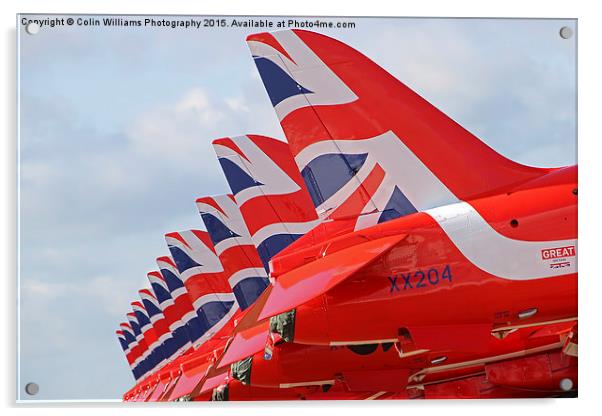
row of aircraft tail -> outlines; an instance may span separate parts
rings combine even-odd
[[[358,51],[325,35],[299,30],[249,35],[247,43],[287,141],[252,134],[214,139],[213,146],[231,193],[197,198],[196,204],[205,229],[170,232],[164,236],[169,254],[156,259],[157,269],[148,273],[149,288],[140,290],[117,334],[137,384],[123,395],[124,401],[465,398],[575,396],[577,388],[577,167],[539,168],[525,166],[503,157]]]

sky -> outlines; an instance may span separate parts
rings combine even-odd
[[[285,139],[243,39],[259,29],[233,28],[169,29],[165,28],[45,27],[31,36],[19,24],[19,190],[20,194],[19,297],[19,398],[23,400],[116,400],[135,383],[114,333],[140,288],[147,287],[146,272],[156,269],[154,258],[168,253],[163,237],[166,232],[204,228],[193,201],[198,197],[230,192],[210,145],[214,138],[243,134],[260,134]],[[503,155],[521,163],[538,166],[560,166],[576,164],[576,36],[562,40],[558,31],[565,25],[576,31],[575,20],[352,18],[327,20],[355,22],[355,29],[319,30],[358,49]],[[22,390],[29,381],[41,386],[38,395],[29,398]]]

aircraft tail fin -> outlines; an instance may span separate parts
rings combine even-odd
[[[223,266],[216,254],[215,249],[207,232],[199,230],[188,230],[165,234],[165,239],[179,273],[189,294],[193,305],[198,314],[204,316],[209,329],[202,339],[208,339],[231,320],[232,316],[239,308],[234,295],[228,283]]]
[[[165,356],[168,360],[176,359],[179,347],[169,328],[168,324],[157,299],[153,294],[151,289],[147,289],[146,288],[138,291],[142,303],[147,312],[152,325],[162,345]]]
[[[123,330],[119,329],[120,330],[116,330],[116,334],[125,356],[131,371],[136,381],[139,377],[130,353],[131,344],[128,340]]]
[[[167,363],[163,348],[156,332],[151,322],[148,314],[141,301],[136,300],[136,301],[131,302],[131,306],[138,324],[145,343],[147,345],[149,354],[148,359],[153,372],[160,368]]]
[[[167,287],[174,301],[174,307],[177,308],[182,319],[186,326],[187,331],[194,346],[197,347],[200,339],[206,333],[209,328],[203,317],[198,314],[193,305],[188,292],[180,276],[173,259],[169,256],[161,256],[156,259],[156,263]]]
[[[191,349],[193,340],[186,324],[183,319],[184,317],[183,311],[177,307],[163,276],[160,271],[155,270],[147,273],[147,277],[153,294],[165,318],[165,322],[173,338],[176,350],[176,354],[182,353]]]
[[[256,135],[220,138],[213,142],[214,149],[248,230],[266,269],[271,258],[316,226],[319,221],[304,182],[295,163],[287,143],[268,137]]]
[[[130,327],[137,343],[136,352],[137,367],[139,368],[141,377],[146,377],[151,372],[155,365],[152,361],[147,343],[146,343],[139,324],[135,315],[134,312],[127,312],[126,316]]]
[[[144,374],[144,367],[141,363],[141,346],[139,346],[137,341],[136,336],[131,325],[129,321],[120,323],[120,329],[122,332],[127,344],[127,350],[125,351],[128,362],[130,364],[133,373],[136,380],[140,379]]]
[[[224,269],[224,273],[242,311],[249,307],[265,289],[269,283],[266,271],[251,238],[246,225],[232,195],[220,195],[218,196],[198,198],[196,201],[197,207],[214,246],[216,254],[221,262]]]
[[[321,217],[334,219],[357,217],[356,229],[438,206],[505,190],[545,174],[551,170],[521,165],[499,154],[361,53],[341,42],[321,34],[296,29],[250,35],[247,42],[271,102],[274,107],[313,202]]]

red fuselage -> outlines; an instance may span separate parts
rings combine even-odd
[[[414,381],[436,383],[485,371],[491,363],[526,358],[535,363],[551,353],[559,354],[563,338],[574,323],[577,313],[577,272],[537,278],[504,278],[485,272],[468,259],[429,213],[417,213],[359,232],[371,239],[398,233],[409,236],[379,260],[318,298],[296,308],[293,342],[276,345],[270,360],[265,360],[262,352],[252,358],[250,385],[266,387],[287,387],[328,384],[343,380],[350,389],[376,391],[401,391]],[[549,247],[547,242],[576,239],[577,198],[576,167],[558,170],[535,182],[502,194],[475,199],[469,203],[496,233],[513,241],[539,242],[544,249],[534,250],[532,260],[555,270],[557,265],[575,261],[576,246]],[[411,351],[401,357],[391,343],[400,341],[401,328],[407,329],[412,339]],[[499,247],[483,245],[476,250],[499,254],[499,262],[514,262],[515,258],[504,258],[504,250]],[[555,378],[550,386],[536,385],[540,388],[559,389]],[[492,331],[516,328],[507,334],[502,331],[494,338]],[[567,375],[576,370],[576,363],[570,363]],[[467,220],[466,225],[470,234],[474,225]],[[364,344],[349,347],[344,344]],[[358,232],[349,239],[356,239]]]
[[[379,259],[321,296],[296,308],[294,343],[322,345],[355,344],[396,341],[402,328],[407,328],[419,348],[445,347],[446,338],[450,343],[449,348],[477,349],[496,328],[519,326],[573,318],[577,316],[576,238],[577,234],[577,166],[556,170],[541,178],[505,192],[468,201],[468,205],[486,222],[488,230],[479,228],[473,217],[460,212],[453,220],[452,227],[464,228],[465,241],[452,240],[450,228],[429,213],[420,212],[355,232],[369,239],[392,234],[407,234],[406,238]],[[496,276],[475,264],[474,253],[484,258],[483,263],[510,270],[514,276]],[[503,250],[503,244],[488,244],[487,238],[479,238],[485,234],[492,234],[514,250]],[[523,276],[521,267],[542,270],[550,276]],[[562,274],[567,263],[573,272]],[[550,252],[559,253],[560,257],[550,258]],[[521,266],[518,257],[529,261]],[[521,247],[531,251],[526,256]],[[568,251],[556,250],[568,246]]]

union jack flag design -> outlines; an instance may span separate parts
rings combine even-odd
[[[218,139],[213,142],[214,149],[252,239],[267,271],[270,259],[316,226],[319,222],[314,206],[287,144],[283,142],[269,137],[253,135]]]
[[[362,54],[341,42],[320,34],[299,30],[285,30],[277,32],[250,35],[247,41],[259,73],[285,133],[296,162],[320,217],[334,219],[356,217],[354,229],[359,229],[416,212],[471,198],[538,177],[542,170],[520,165],[500,155]],[[472,171],[473,175],[466,175],[467,169]]]
[[[139,291],[139,295],[145,310],[161,344],[164,355],[167,360],[171,361],[176,358],[178,350],[177,341],[173,338],[166,319],[162,311],[158,301],[150,289],[143,289]]]
[[[182,316],[181,320],[186,324],[188,333],[195,348],[199,346],[203,336],[209,328],[208,324],[205,320],[203,315],[198,313],[195,309],[188,294],[188,292],[171,257],[167,256],[163,256],[156,259],[159,269],[174,301],[174,305]]]
[[[130,353],[130,349],[132,344],[132,338],[128,337],[125,332],[122,329],[116,330],[116,334],[125,356],[129,366],[136,381],[139,377],[136,371],[136,366],[135,368],[134,362]]]
[[[215,252],[213,245],[207,232],[198,230],[185,231],[169,233],[165,235],[166,242],[176,266],[187,290],[195,310],[204,317],[209,329],[203,337],[209,338],[226,324],[235,312],[239,309],[235,297],[230,288],[221,263]]]
[[[137,343],[138,348],[137,352],[138,366],[140,367],[141,377],[145,377],[149,372],[151,372],[155,365],[150,357],[150,351],[145,341],[138,322],[134,312],[128,312],[126,315],[134,336]]]
[[[149,350],[149,359],[153,366],[153,370],[159,369],[166,364],[166,358],[160,341],[157,334],[141,301],[131,301],[131,306],[139,326],[145,342]]]
[[[264,266],[252,241],[246,225],[232,195],[222,195],[218,196],[199,198],[196,203],[212,242],[216,253],[224,269],[225,275],[242,311],[255,302],[268,285],[268,278]]]
[[[181,310],[177,308],[166,283],[162,275],[159,271],[150,271],[147,275],[152,290],[159,304],[176,345],[178,355],[186,352],[192,349],[191,337],[184,321],[183,322],[184,315]]]
[[[133,369],[134,376],[137,380],[141,378],[145,373],[144,366],[141,366],[142,348],[138,343],[135,335],[133,329],[129,321],[120,323],[120,329],[124,336],[128,346],[126,353],[126,357],[130,365]]]

